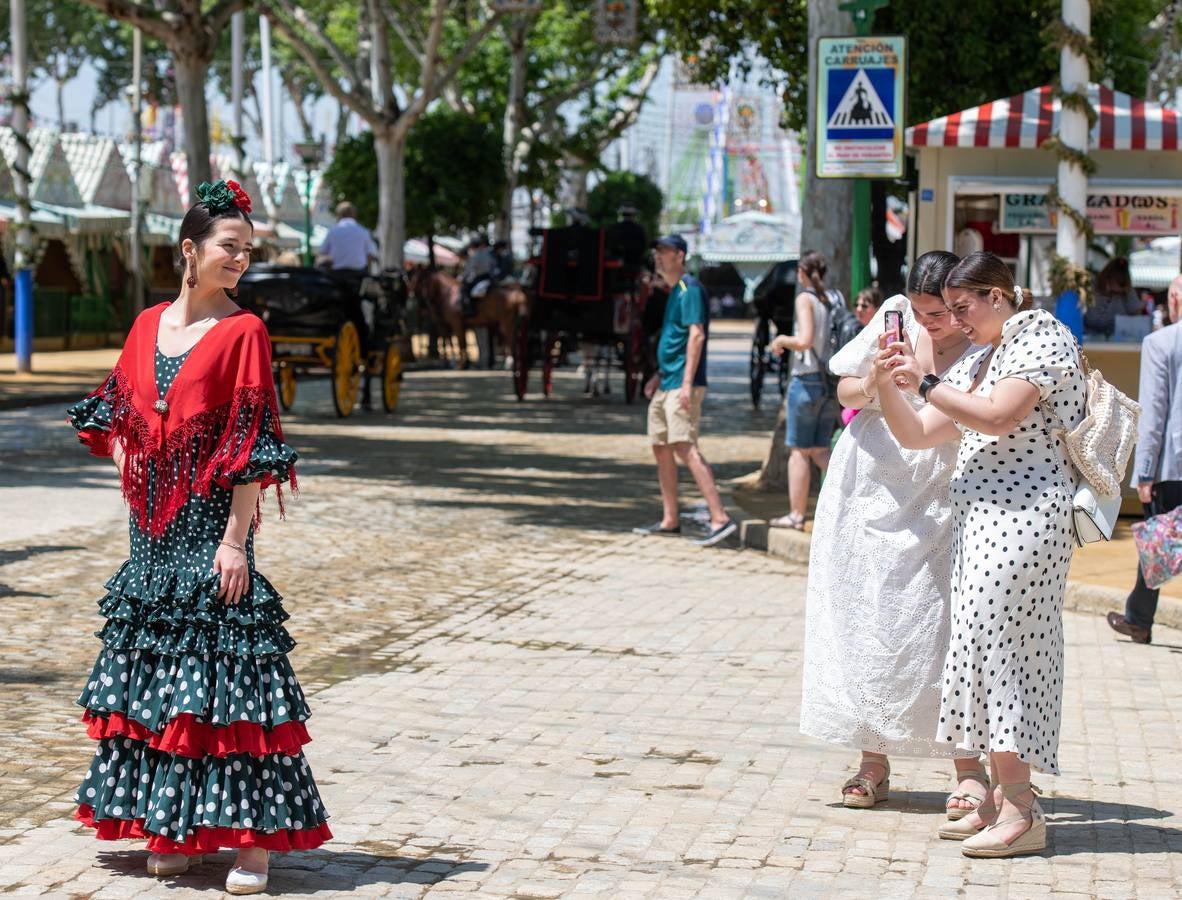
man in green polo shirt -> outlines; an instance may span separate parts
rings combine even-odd
[[[671,536],[680,534],[677,461],[687,465],[706,503],[710,514],[709,531],[694,543],[705,546],[718,544],[736,531],[738,525],[728,514],[722,502],[710,467],[698,448],[700,416],[706,389],[706,352],[709,324],[709,314],[705,293],[700,283],[685,271],[686,243],[679,235],[669,235],[653,243],[657,276],[671,289],[657,348],[658,371],[645,386],[645,396],[651,399],[648,414],[648,434],[656,461],[663,508],[661,521],[633,530],[638,534]]]

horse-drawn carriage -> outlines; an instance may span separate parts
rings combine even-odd
[[[787,261],[775,264],[755,288],[754,295],[756,318],[749,363],[750,394],[754,408],[759,409],[766,375],[771,374],[776,378],[781,399],[785,397],[790,376],[789,360],[787,354],[781,356],[771,352],[770,347],[773,338],[778,334],[792,334],[796,288],[796,261]]]
[[[403,342],[405,334],[406,281],[397,270],[363,278],[359,284],[318,269],[264,265],[252,266],[239,282],[239,302],[256,312],[268,326],[280,403],[286,411],[294,404],[298,376],[326,374],[331,378],[331,396],[338,416],[347,417],[355,408],[363,381],[367,401],[371,377],[380,377],[382,403],[386,412],[393,412],[399,401],[403,371]],[[368,326],[368,347],[363,347],[361,324]]]
[[[530,368],[540,363],[543,395],[549,398],[553,390],[553,369],[567,353],[580,345],[607,348],[609,360],[622,370],[626,403],[634,402],[643,379],[646,355],[646,340],[642,320],[648,286],[639,267],[630,267],[606,254],[606,231],[578,226],[537,230],[533,235],[540,239],[540,250],[529,262],[529,309],[518,318],[513,341],[513,385],[517,398],[522,401],[527,393]]]

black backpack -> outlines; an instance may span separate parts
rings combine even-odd
[[[834,288],[825,291],[825,297],[830,315],[830,328],[828,353],[826,363],[843,347],[859,333],[862,326],[848,306],[842,293]]]
[[[817,360],[825,377],[825,385],[828,393],[836,397],[838,377],[831,374],[828,369],[828,361],[861,330],[861,326],[848,306],[842,293],[835,289],[826,289],[823,300],[829,314],[829,331],[827,351],[824,358]]]

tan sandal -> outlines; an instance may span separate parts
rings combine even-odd
[[[152,852],[146,860],[146,868],[149,874],[160,877],[168,877],[182,874],[192,867],[201,863],[204,858],[200,855],[190,856],[182,854],[163,854]]]
[[[974,770],[956,771],[954,776],[958,781],[958,789],[948,795],[946,802],[946,814],[948,821],[957,821],[978,808],[985,799],[990,789],[990,783],[988,775],[983,766]],[[959,787],[959,783],[966,780],[978,781],[984,787],[984,791],[978,794],[966,789]],[[947,805],[956,800],[968,801],[973,804],[970,808],[950,807]]]
[[[860,771],[844,783],[841,789],[843,804],[846,808],[868,809],[889,799],[890,779],[890,765],[889,760],[884,760],[882,764],[885,770],[882,780],[876,784],[871,780],[870,776]],[[859,788],[865,793],[859,794],[852,793],[851,788]],[[871,762],[877,765],[877,760]],[[866,764],[865,759],[861,765]]]
[[[792,529],[793,530],[804,531],[805,517],[788,514],[768,521],[769,527],[774,528]]]
[[[1007,858],[1020,855],[1040,852],[1046,848],[1046,819],[1035,795],[1035,788],[1029,783],[999,784],[1004,797],[1024,811],[1020,814],[994,823],[964,841],[962,851],[964,856],[974,858]],[[1027,819],[1028,812],[1031,827],[1008,843],[996,837],[992,832],[1000,826]],[[1018,796],[1029,791],[1033,800],[1028,804],[1018,800]]]

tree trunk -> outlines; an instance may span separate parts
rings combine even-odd
[[[285,89],[288,93],[294,106],[301,131],[301,141],[310,142],[315,139],[312,125],[303,103],[304,97],[302,89],[303,87],[296,78],[289,76],[281,70],[281,79]]]
[[[339,148],[348,136],[348,130],[350,118],[352,111],[344,104],[338,104],[338,108],[336,132],[334,147]]]
[[[808,108],[808,135],[805,195],[807,201],[802,208],[802,250],[813,249],[823,253],[828,261],[827,287],[836,287],[848,296],[851,280],[851,255],[850,251],[853,203],[853,181],[848,179],[818,179],[815,174],[815,132],[816,126],[815,91],[810,90]],[[809,3],[808,8],[809,24],[809,85],[815,84],[817,76],[816,39],[821,36],[853,34],[853,28],[849,15],[837,9],[835,3]]]
[[[848,298],[851,273],[850,235],[853,205],[853,182],[846,179],[818,179],[815,175],[815,91],[809,90],[805,192],[805,201],[802,205],[802,250],[819,250],[828,260],[827,287],[840,289]],[[816,40],[819,36],[852,34],[851,17],[837,9],[836,3],[808,3],[809,55],[809,85],[815,84],[817,75]],[[786,491],[788,451],[784,443],[786,430],[785,412],[782,406],[767,456],[755,481],[755,489],[767,491]]]
[[[184,130],[184,147],[188,163],[188,178],[191,190],[201,183],[211,181],[210,136],[205,86],[208,62],[193,54],[189,54],[173,49],[173,58],[177,96],[182,110]],[[186,205],[191,201],[191,197],[185,199]]]
[[[571,181],[568,187],[571,207],[576,209],[585,210],[588,202],[588,192],[589,166],[581,160],[577,167],[570,174]]]
[[[374,146],[378,164],[379,218],[377,233],[382,268],[403,268],[403,245],[405,241],[405,152],[406,130],[388,127],[374,130]]]
[[[503,123],[503,136],[502,149],[504,173],[504,185],[501,207],[496,223],[496,237],[511,244],[514,194],[517,188],[520,150],[518,146],[520,137],[525,93],[526,71],[526,40],[531,19],[524,17],[508,28],[507,34],[511,56],[508,97]]]

